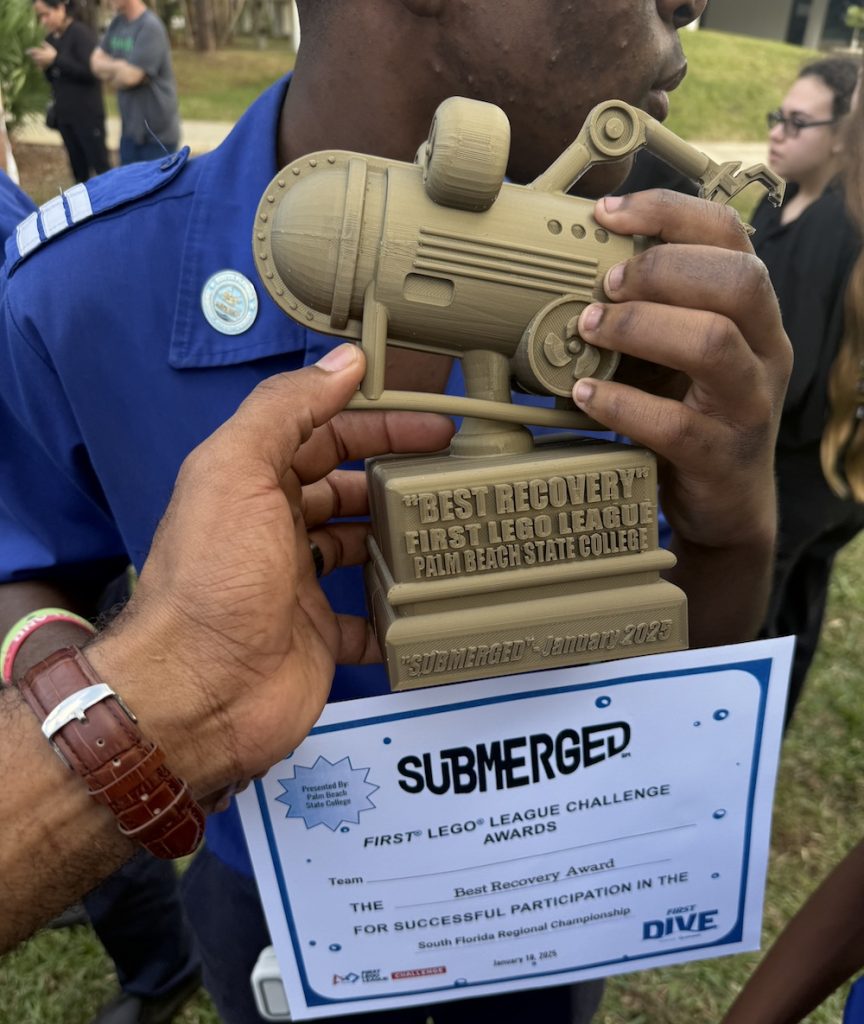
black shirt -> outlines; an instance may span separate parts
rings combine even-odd
[[[757,254],[767,266],[780,306],[784,325],[794,350],[794,364],[781,420],[778,449],[793,449],[817,443],[822,433],[828,407],[827,390],[830,370],[842,339],[844,297],[850,273],[860,249],[859,236],[847,212],[840,188],[834,183],[795,220],[786,225],[780,224],[781,210],[764,200],[754,214],[753,225],[756,230],[753,241]],[[787,201],[797,192],[795,185],[787,189]]]
[[[97,43],[96,34],[85,24],[74,20],[62,34],[50,34],[46,41],[57,50],[57,57],[54,63],[44,71],[51,86],[58,123],[65,123],[77,125],[102,124],[104,120],[104,111],[101,84],[90,71],[90,57]]]

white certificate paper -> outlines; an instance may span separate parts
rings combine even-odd
[[[293,1018],[303,1019],[393,1008],[566,983],[755,949],[759,944],[772,803],[793,641],[788,639],[677,653],[412,691],[328,706],[309,738],[241,797],[241,814]]]

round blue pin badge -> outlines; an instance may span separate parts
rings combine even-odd
[[[258,297],[252,282],[239,271],[223,270],[212,275],[206,282],[202,291],[201,300],[202,310],[209,324],[222,334],[233,335],[242,333],[249,329],[256,319],[258,311]]]

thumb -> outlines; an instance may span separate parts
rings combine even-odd
[[[290,471],[296,451],[311,435],[314,429],[330,420],[345,407],[356,391],[365,371],[365,358],[359,346],[345,343],[330,351],[315,365],[276,375],[261,382],[215,435],[225,434],[225,440],[237,454],[248,461],[250,454],[271,464],[279,479]]]

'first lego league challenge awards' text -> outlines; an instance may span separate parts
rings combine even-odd
[[[571,982],[758,948],[771,810],[792,641],[782,639],[467,683],[329,705],[307,741],[241,797],[241,812],[292,1015],[299,1020]]]

